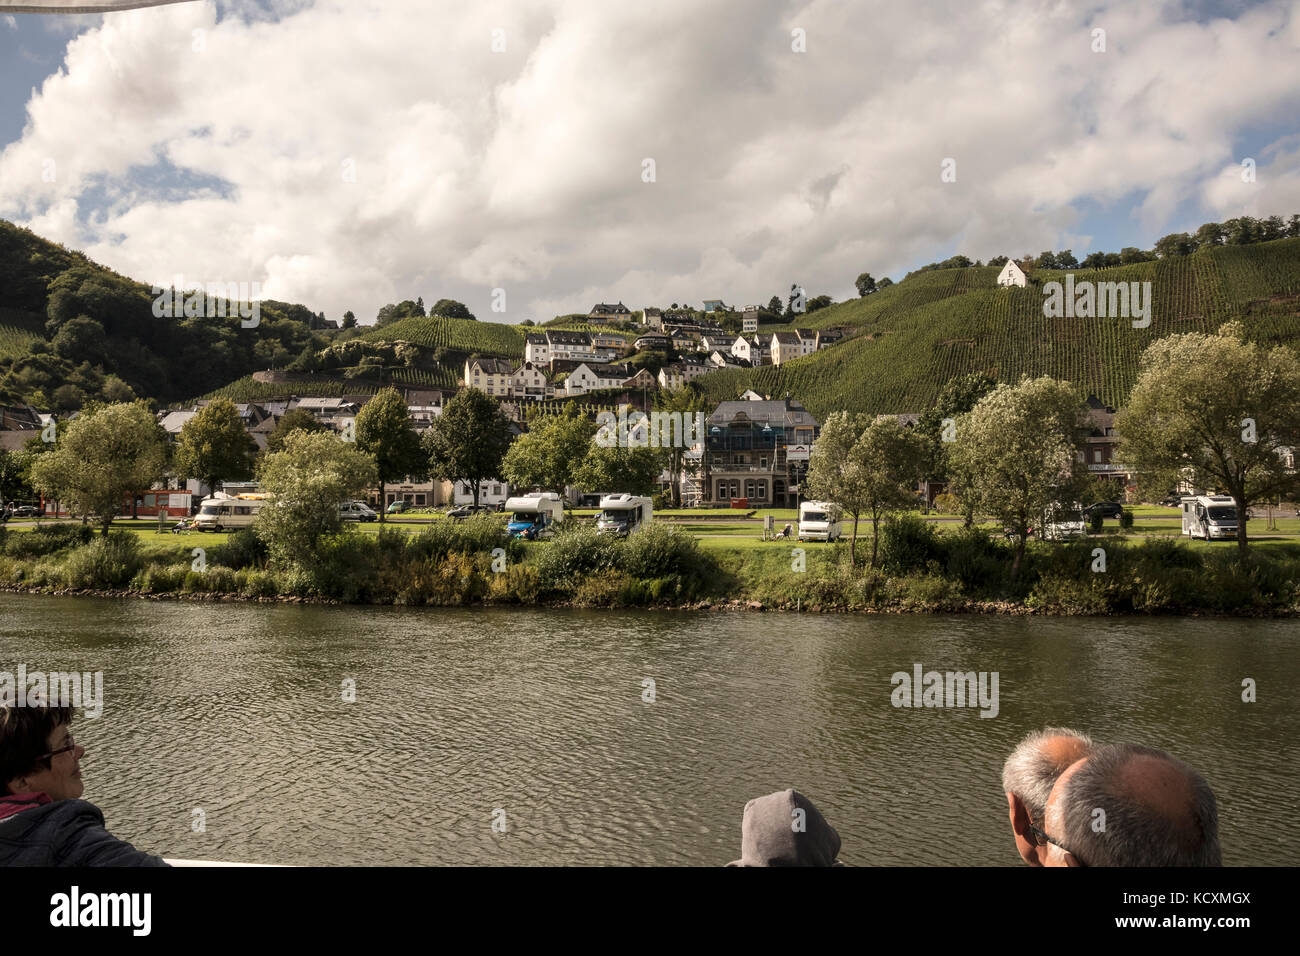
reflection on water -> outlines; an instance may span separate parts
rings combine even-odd
[[[149,851],[177,857],[303,864],[721,864],[738,857],[742,808],[750,797],[793,786],[810,795],[841,834],[846,863],[1017,865],[999,773],[1004,756],[1027,730],[1052,723],[1168,749],[1205,773],[1219,798],[1225,864],[1296,864],[1294,753],[1297,626],[1291,621],[1261,621],[574,612],[507,609],[453,610],[195,604],[0,595],[0,668],[104,670],[104,716],[78,724],[88,797],[104,809],[111,831]],[[891,675],[919,663],[926,669],[999,672],[998,717],[981,720],[976,709],[896,709],[890,705]],[[1240,682],[1250,676],[1259,682],[1259,702],[1242,704]],[[491,829],[497,809],[505,810],[506,833]],[[643,701],[644,678],[654,679],[655,702]],[[193,833],[194,809],[202,809],[206,832]],[[346,680],[355,681],[355,703],[342,700]]]

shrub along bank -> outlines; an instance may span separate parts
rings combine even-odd
[[[28,532],[0,531],[0,587],[42,590],[95,590],[160,595],[233,595],[251,599],[299,598],[361,603],[441,606],[483,604],[676,607],[738,603],[774,608],[857,611],[1010,611],[1064,614],[1163,613],[1292,614],[1300,612],[1300,549],[1195,549],[1175,539],[1150,537],[1139,543],[1116,536],[1031,545],[1018,575],[1012,576],[1012,546],[978,528],[942,533],[922,520],[904,517],[883,526],[879,568],[850,567],[846,546],[701,547],[687,531],[658,523],[624,540],[596,534],[591,526],[570,525],[548,542],[527,543],[507,537],[500,523],[487,516],[459,523],[436,523],[412,535],[392,527],[373,535],[352,530],[325,537],[318,551],[285,568],[270,563],[263,542],[251,531],[237,532],[221,543],[195,537],[159,540],[122,531],[99,537],[77,525],[55,525]]]

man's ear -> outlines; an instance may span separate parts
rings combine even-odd
[[[1018,853],[1025,862],[1032,866],[1041,866],[1042,862],[1038,855],[1037,842],[1030,828],[1030,819],[1028,810],[1023,801],[1014,794],[1007,792],[1009,816]]]
[[[1082,867],[1082,865],[1070,851],[1063,851],[1063,857],[1065,866],[1070,867]]]

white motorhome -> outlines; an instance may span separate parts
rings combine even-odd
[[[1233,498],[1223,495],[1206,496],[1188,496],[1181,499],[1182,534],[1192,537],[1199,537],[1206,541],[1217,539],[1236,539],[1238,527],[1238,513]]]
[[[219,531],[251,527],[260,511],[270,496],[263,494],[243,494],[232,496],[222,493],[217,494],[201,501],[194,525],[201,531]]]
[[[800,504],[798,523],[798,540],[821,541],[834,542],[842,536],[841,520],[842,510],[837,503],[823,501],[805,501]]]
[[[605,496],[600,499],[600,512],[597,519],[597,533],[626,536],[647,526],[652,519],[652,502],[650,498],[623,493]]]
[[[526,495],[508,498],[502,509],[510,515],[506,531],[514,537],[532,540],[552,534],[556,525],[563,521],[563,501],[558,493],[552,492],[534,492]]]
[[[1080,502],[1068,508],[1053,508],[1044,514],[1041,526],[1041,537],[1046,540],[1059,540],[1087,535],[1086,517]]]

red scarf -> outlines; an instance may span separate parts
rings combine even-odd
[[[53,802],[49,796],[43,792],[31,792],[29,793],[13,794],[0,799],[0,821],[29,809]]]

